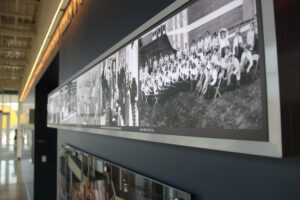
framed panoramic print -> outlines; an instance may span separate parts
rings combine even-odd
[[[273,1],[239,0],[185,0],[175,2],[92,62],[48,95],[48,127],[50,127],[141,140],[187,146],[267,156],[282,157],[280,106],[277,59]]]
[[[154,180],[109,162],[85,152],[79,150],[68,145],[63,145],[60,149],[60,156],[59,187],[59,200],[66,200],[70,199],[74,200],[87,199],[104,199],[127,200],[191,200],[191,194],[173,187]]]

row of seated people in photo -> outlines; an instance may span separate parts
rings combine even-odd
[[[141,90],[143,95],[147,97],[152,95],[156,97],[160,95],[170,88],[174,88],[176,84],[184,82],[196,82],[195,92],[202,98],[207,92],[208,88],[215,88],[219,89],[222,80],[227,80],[227,86],[230,86],[232,76],[235,77],[236,85],[240,84],[242,73],[249,74],[253,67],[256,71],[259,57],[257,53],[257,41],[255,26],[254,22],[250,22],[250,28],[246,34],[246,40],[244,40],[239,28],[236,29],[231,44],[229,41],[228,34],[228,30],[224,28],[219,31],[217,43],[213,36],[208,45],[200,45],[202,39],[200,38],[197,44],[193,41],[188,51],[178,49],[159,57],[159,60],[155,57],[146,61],[144,66],[141,67],[140,75],[141,79]],[[205,46],[209,46],[208,50]],[[218,92],[216,90],[215,97]]]

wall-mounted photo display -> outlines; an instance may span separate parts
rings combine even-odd
[[[67,145],[63,145],[60,150],[60,154],[59,193],[59,199],[62,200],[70,200],[68,199],[77,200],[85,199],[96,200],[190,200],[192,196],[188,193],[183,191],[151,179],[131,171],[79,150]]]
[[[141,37],[139,41],[140,91],[141,96],[140,105],[140,126],[154,128],[158,132],[181,135],[188,128],[184,135],[196,136],[217,137],[257,140],[268,140],[266,123],[265,102],[262,93],[265,93],[265,85],[264,81],[265,73],[263,54],[259,41],[261,33],[258,32],[256,1],[241,1],[220,1],[219,5],[211,3],[209,8],[202,6],[205,1],[198,1],[179,12]],[[205,11],[210,13],[203,15]],[[161,29],[166,30],[162,33]]]
[[[60,185],[59,190],[59,197],[61,200],[68,199],[72,199],[70,194],[75,190],[79,190],[80,183],[84,181],[83,178],[81,162],[82,164],[82,155],[79,154],[75,152],[64,150],[62,149],[60,153],[61,153],[60,158],[60,166],[59,181]]]
[[[138,42],[134,41],[118,51],[104,60],[100,62],[100,86],[101,84],[100,93],[100,109],[101,107],[100,116],[100,125],[109,127],[114,126],[139,126],[138,92]]]
[[[86,69],[76,74],[49,95],[48,108],[48,126],[67,129],[142,140],[197,147],[280,157],[282,155],[277,60],[273,8],[273,1],[241,0],[186,0],[179,2],[175,2],[128,37],[102,55],[86,67]],[[106,130],[114,130],[113,133]]]
[[[48,97],[47,108],[47,123],[50,124],[60,124],[60,113],[61,115],[60,109],[59,92],[57,92]]]
[[[74,97],[77,101],[75,109],[77,114],[70,118],[69,124],[93,125],[99,125],[100,123],[99,117],[100,113],[100,98],[99,100],[100,92],[99,94],[100,86],[100,65],[96,65],[96,66],[92,68],[88,71],[80,76],[75,80],[77,87]]]

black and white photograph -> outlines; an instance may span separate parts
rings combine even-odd
[[[100,92],[101,95],[100,100],[100,105],[101,109],[100,114],[100,124],[104,126],[138,126],[139,118],[138,107],[138,42],[136,41],[129,44],[100,63],[100,81],[101,85]]]
[[[278,79],[276,52],[268,48],[271,44],[268,37],[275,38],[272,22],[274,16],[265,9],[271,9],[271,2],[263,2],[256,0],[188,0],[177,1],[151,19],[85,67],[83,71],[78,74],[74,74],[71,78],[48,95],[48,127],[61,128],[80,131],[84,128],[89,133],[163,143],[262,155],[281,156],[277,151],[281,144],[279,128],[275,128],[274,124],[281,125],[278,121],[279,117],[278,91],[272,89],[277,88]],[[268,144],[263,148],[272,150],[260,151],[250,147],[253,143],[259,147],[262,141]],[[73,87],[76,87],[75,103],[72,103],[74,94]],[[269,92],[275,92],[276,102],[272,102],[274,96]],[[266,26],[272,26],[269,30]],[[66,99],[71,102],[66,103]],[[106,129],[111,131],[102,131]]]
[[[47,107],[47,123],[53,124],[54,122],[54,108],[55,106],[53,100],[54,102],[54,96],[52,96],[48,98]]]
[[[134,126],[134,127],[139,125],[139,114],[138,103],[139,99],[138,90],[138,72],[139,74],[138,67],[138,40],[135,40],[135,41],[129,44],[123,49],[119,52],[121,60],[124,64],[125,62],[125,80],[126,90],[125,88],[126,94],[125,100],[126,110],[126,120],[125,122],[126,126]],[[122,80],[122,77],[120,77],[120,80]]]
[[[60,116],[59,103],[59,92],[56,92],[48,98],[47,107],[47,123],[54,124],[60,124]]]
[[[121,120],[121,110],[120,110],[118,105],[117,104],[118,93],[117,92],[117,80],[116,82],[117,75],[116,77],[117,69],[117,56],[118,55],[114,54],[100,63],[100,80],[101,88],[100,93],[102,97],[99,99],[101,99],[100,108],[100,125],[107,126],[117,126],[117,125],[122,123]]]
[[[77,104],[76,115],[72,122],[73,123],[81,124],[86,125],[99,125],[100,123],[100,92],[99,94],[100,88],[100,68],[99,64],[98,64],[80,76],[76,79],[77,83],[77,87],[76,94]]]
[[[279,157],[282,156],[281,146],[280,111],[278,83],[278,67],[276,49],[268,48],[274,44],[275,31],[272,2],[253,0],[186,0],[175,2],[142,25],[125,38],[89,63],[79,72],[75,74],[48,95],[48,127],[65,129],[82,132],[83,128],[87,133],[106,135],[123,138],[201,148]],[[262,141],[266,143],[261,152]]]
[[[99,81],[99,66],[97,65],[91,69],[80,76],[76,79],[70,82],[63,87],[58,91],[59,100],[55,98],[55,103],[49,104],[49,110],[57,109],[57,111],[59,114],[59,123],[55,121],[52,123],[58,124],[70,125],[74,124],[89,125],[100,125],[100,110],[99,89],[100,85]],[[49,98],[52,102],[54,97],[54,96]]]
[[[259,40],[257,17],[257,8],[255,0],[198,0],[142,36],[139,40],[140,106],[140,127],[189,128],[198,128],[240,130],[254,130],[261,129],[263,125],[263,97],[262,99],[264,69],[263,62],[259,62],[262,56]]]
[[[60,102],[59,100],[60,110],[59,108],[60,113],[60,117],[61,121],[59,121],[63,124],[70,124],[75,123],[71,120],[76,116],[77,106],[76,96],[77,84],[77,80],[73,81],[64,86],[59,92],[60,97],[59,95]]]

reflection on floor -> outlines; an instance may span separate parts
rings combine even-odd
[[[16,159],[15,152],[14,137],[14,133],[13,132],[7,137],[6,133],[2,133],[0,139],[0,195],[0,200],[27,200],[26,189],[25,191],[24,183],[22,178],[20,162]]]

